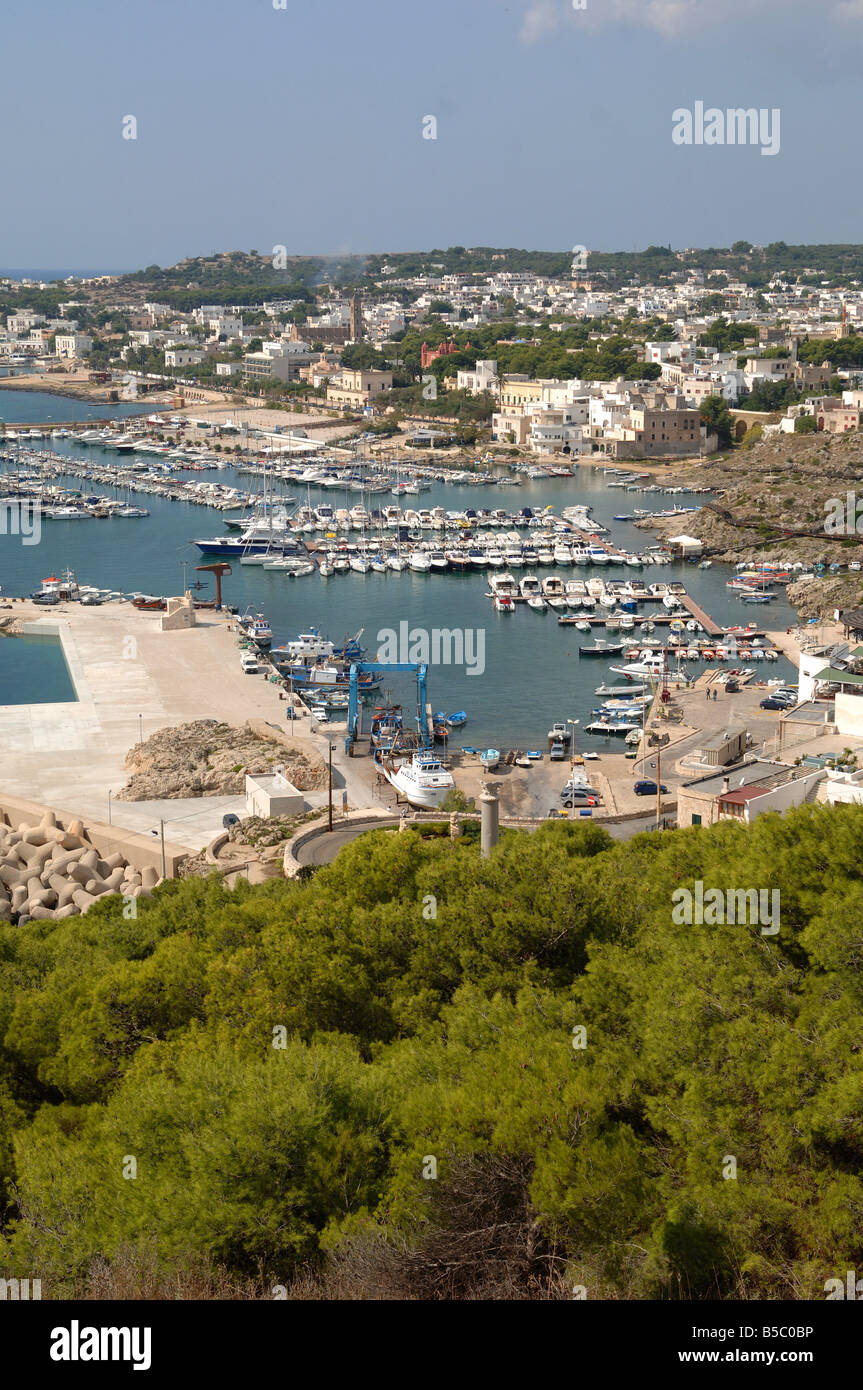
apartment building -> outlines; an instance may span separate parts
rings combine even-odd
[[[577,407],[552,405],[544,402],[537,402],[528,407],[527,418],[529,425],[528,444],[532,453],[542,456],[561,454],[575,454],[592,451],[589,433],[586,438],[584,426],[577,418],[580,413]]]
[[[702,429],[699,410],[688,406],[683,397],[654,395],[632,400],[629,428],[642,457],[682,454],[697,452],[701,445]]]

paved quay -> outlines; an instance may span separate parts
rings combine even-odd
[[[87,607],[72,603],[49,609],[21,601],[0,615],[21,620],[29,632],[60,636],[78,698],[76,702],[0,706],[0,794],[23,797],[65,812],[105,822],[109,791],[116,796],[129,778],[124,759],[133,745],[160,729],[202,719],[216,719],[241,728],[250,719],[261,719],[290,734],[286,705],[274,683],[242,673],[230,618],[200,609],[195,629],[161,632],[159,613],[140,612],[127,603]],[[218,834],[225,811],[245,812],[245,797],[213,797],[184,800],[111,802],[111,823],[147,834],[165,820],[165,835],[173,844],[197,851]],[[306,720],[295,721],[297,746],[313,756],[326,756],[326,741],[308,735]]]

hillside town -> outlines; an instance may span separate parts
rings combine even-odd
[[[263,399],[269,407],[319,410],[370,421],[382,432],[404,417],[439,429],[458,424],[465,443],[481,438],[544,458],[678,459],[709,456],[729,440],[715,425],[728,409],[757,412],[764,433],[843,432],[859,426],[863,404],[863,355],[851,351],[863,329],[863,287],[855,278],[838,285],[816,264],[795,275],[773,273],[763,288],[685,263],[697,253],[683,253],[655,280],[579,268],[577,261],[556,275],[524,270],[448,271],[432,262],[422,273],[401,274],[385,258],[347,289],[335,276],[296,297],[271,298],[264,289],[252,304],[199,302],[186,309],[152,298],[125,277],[69,278],[55,297],[56,313],[30,308],[50,286],[32,281],[0,280],[0,305],[11,305],[0,333],[0,378],[50,381],[53,390],[82,372],[93,389],[128,397],[169,387],[186,400],[204,399],[203,390],[219,392],[229,401]],[[551,359],[565,368],[547,376],[542,365]],[[188,281],[182,298],[196,300],[196,282]],[[225,265],[235,272],[238,252]]]

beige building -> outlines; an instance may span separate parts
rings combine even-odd
[[[392,372],[372,369],[366,370],[343,368],[338,381],[327,387],[327,400],[332,403],[356,406],[366,406],[374,397],[392,389]]]
[[[833,434],[841,434],[851,429],[858,428],[860,424],[861,412],[859,408],[847,405],[839,398],[825,398],[815,413],[818,430]]]
[[[713,825],[724,819],[749,823],[766,811],[783,811],[815,800],[818,783],[826,776],[822,769],[815,770],[772,762],[756,760],[746,764],[734,766],[685,784],[679,789],[677,820],[678,828]]]
[[[505,376],[500,395],[500,407],[522,407],[527,404],[542,400],[543,386],[548,384],[538,380],[532,380],[522,375]]]

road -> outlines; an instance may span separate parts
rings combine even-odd
[[[362,834],[371,830],[390,827],[371,824],[361,824],[345,827],[338,827],[332,832],[323,832],[297,850],[297,859],[303,866],[319,866],[331,863],[341,849]],[[655,829],[655,814],[651,813],[628,821],[603,826],[615,840],[626,840],[641,832]]]

